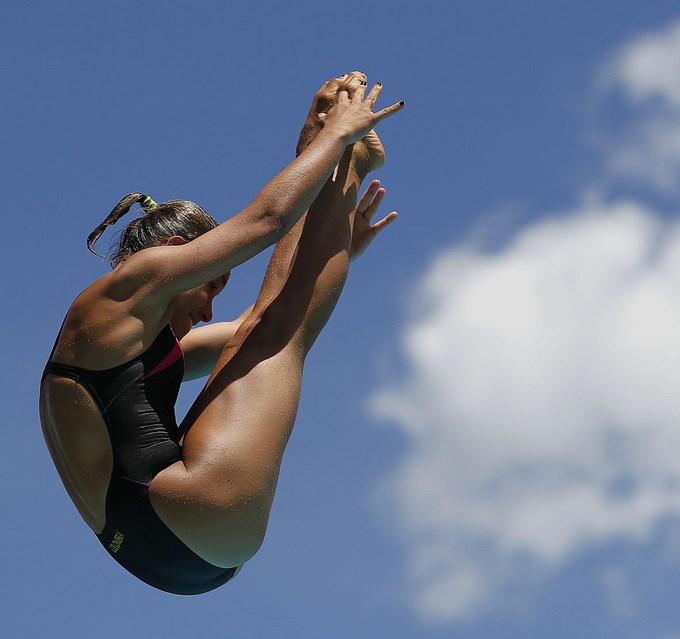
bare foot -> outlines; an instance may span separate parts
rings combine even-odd
[[[367,174],[380,168],[385,164],[385,152],[381,141],[374,129],[361,140],[354,144],[353,155],[353,161],[357,172],[361,178],[364,178]]]
[[[351,96],[361,84],[367,81],[367,76],[361,72],[355,71],[338,78],[334,78],[326,82],[315,95],[309,112],[302,129],[296,151],[297,156],[309,145],[323,126],[322,120],[318,115],[327,113],[335,103],[338,91],[346,90]],[[353,145],[353,161],[358,174],[362,179],[370,172],[381,168],[385,161],[385,152],[382,144],[376,132],[372,130],[367,136]],[[380,87],[374,94],[376,99],[380,92]]]
[[[348,76],[344,75],[339,78],[333,78],[324,83],[314,97],[308,114],[301,131],[296,149],[296,155],[299,155],[312,141],[323,127],[323,123],[319,117],[320,113],[327,113],[335,103],[335,99],[341,82]]]

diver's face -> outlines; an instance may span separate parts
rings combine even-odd
[[[174,298],[172,304],[172,311],[171,324],[173,331],[178,339],[184,337],[198,322],[211,322],[213,313],[212,308],[213,301],[224,289],[231,273],[226,273],[218,278],[183,293]]]

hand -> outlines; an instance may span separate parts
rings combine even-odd
[[[296,155],[300,154],[311,142],[323,127],[323,119],[336,102],[338,90],[346,89],[350,98],[362,83],[367,81],[367,76],[359,71],[354,71],[349,74],[344,74],[338,78],[333,78],[323,84],[314,97],[311,106],[300,135],[296,150]],[[381,168],[385,162],[385,152],[381,140],[373,129],[365,137],[354,144],[352,161],[358,176],[362,179],[370,172]]]
[[[361,198],[355,209],[354,223],[349,254],[350,261],[355,259],[365,251],[378,234],[397,218],[397,212],[393,211],[384,218],[373,225],[371,223],[386,193],[385,189],[381,188],[379,180],[373,180]]]
[[[335,104],[338,91],[342,89],[347,90],[349,95],[353,95],[355,91],[363,82],[367,81],[367,76],[360,71],[354,71],[349,74],[344,74],[337,78],[333,78],[324,83],[314,97],[306,119],[301,131],[296,149],[296,155],[300,154],[312,141],[323,127],[322,119]]]
[[[319,112],[318,116],[324,126],[333,128],[345,141],[347,145],[353,144],[368,135],[379,122],[400,110],[405,106],[403,101],[392,105],[374,113],[371,110],[382,90],[382,83],[377,83],[365,97],[366,83],[364,80],[351,96],[345,88],[338,91],[335,105],[325,114]]]

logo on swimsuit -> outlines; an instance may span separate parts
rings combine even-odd
[[[114,554],[118,552],[122,544],[124,539],[124,535],[120,532],[116,531],[113,539],[109,546],[110,549]]]

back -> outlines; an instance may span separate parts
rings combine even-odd
[[[48,362],[42,380],[40,398],[41,420],[46,443],[65,487],[81,515],[95,533],[100,534],[106,522],[106,499],[111,474],[140,483],[150,482],[157,472],[179,458],[180,453],[174,407],[183,375],[182,350],[170,327],[166,325],[146,351],[126,362],[110,369],[95,371],[53,361]]]
[[[105,523],[105,508],[106,496],[113,465],[112,447],[104,420],[93,398],[77,381],[48,373],[43,379],[40,392],[40,416],[45,440],[62,482],[80,514],[91,529],[98,534],[103,530]]]

